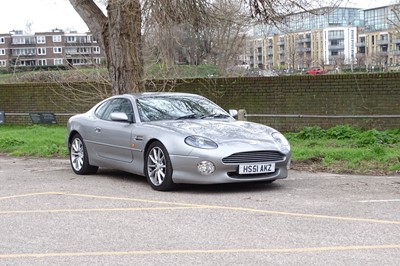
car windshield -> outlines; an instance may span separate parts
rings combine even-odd
[[[142,122],[166,120],[191,119],[223,118],[230,118],[230,115],[228,114],[221,108],[207,99],[202,97],[188,96],[173,96],[156,96],[139,98],[137,101],[140,117]]]

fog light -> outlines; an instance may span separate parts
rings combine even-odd
[[[208,175],[212,174],[215,170],[215,167],[213,163],[208,161],[201,161],[203,162],[199,162],[197,166],[199,172],[203,175]]]

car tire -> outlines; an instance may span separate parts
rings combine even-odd
[[[82,138],[79,134],[75,134],[72,138],[69,150],[70,163],[73,171],[77,174],[80,175],[84,175],[93,174],[97,172],[98,168],[97,166],[93,166],[89,164],[88,154],[87,151],[86,146]]]
[[[173,171],[171,161],[168,153],[166,149],[162,143],[158,141],[154,141],[156,142],[151,143],[146,152],[145,159],[145,174],[147,181],[151,187],[155,190],[160,191],[166,191],[171,190],[176,187],[172,179],[172,175]]]

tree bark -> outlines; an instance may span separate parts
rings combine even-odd
[[[92,0],[69,0],[71,4],[87,25],[90,30],[100,42],[107,59],[107,65],[112,88],[113,95],[121,94],[131,92],[137,92],[144,91],[144,73],[142,51],[141,18],[141,11],[140,0],[109,0],[107,7],[107,17],[101,10]]]

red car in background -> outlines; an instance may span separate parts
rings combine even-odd
[[[322,69],[320,68],[312,68],[310,69],[307,71],[306,70],[306,74],[312,75],[323,74],[326,72]]]

